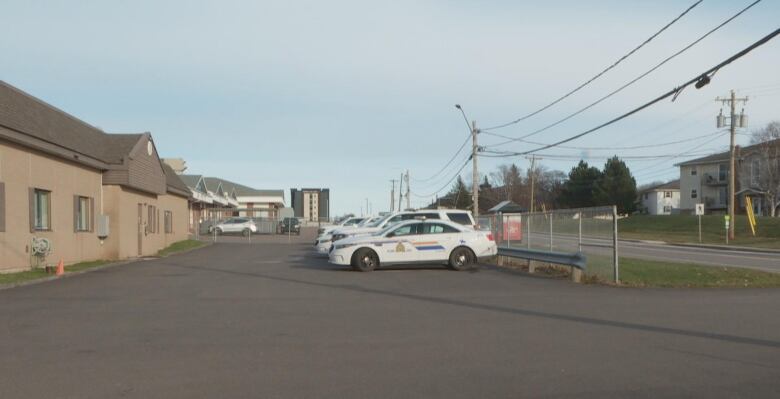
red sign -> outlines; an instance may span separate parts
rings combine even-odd
[[[503,239],[509,241],[522,241],[522,225],[520,217],[511,217],[504,220],[503,227]]]

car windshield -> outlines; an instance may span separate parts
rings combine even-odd
[[[375,234],[376,235],[384,235],[395,228],[397,224],[398,223],[391,223],[393,224],[389,224],[384,228],[380,231]]]
[[[386,220],[390,219],[390,218],[394,215],[390,214],[378,219],[378,220],[372,223],[371,223],[370,227],[378,227],[383,224]]]

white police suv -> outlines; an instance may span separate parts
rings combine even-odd
[[[348,237],[334,243],[329,255],[329,262],[338,265],[351,265],[354,270],[369,271],[384,265],[423,263],[446,264],[453,270],[464,270],[481,258],[493,256],[497,254],[497,247],[491,232],[478,230],[445,220],[415,220],[405,221],[392,225],[373,235]]]

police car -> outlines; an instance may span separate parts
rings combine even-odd
[[[329,263],[340,265],[351,265],[353,269],[361,271],[371,271],[378,267],[393,264],[404,264],[423,263],[446,264],[453,270],[464,270],[481,258],[493,256],[497,254],[497,247],[491,232],[478,230],[445,220],[408,220],[390,226],[375,235],[349,237],[336,242],[330,251]]]
[[[403,211],[390,214],[372,223],[354,227],[334,229],[327,234],[319,236],[315,243],[315,247],[318,254],[327,256],[331,247],[334,243],[347,237],[374,234],[392,225],[405,220],[416,219],[436,219],[447,220],[471,227],[475,226],[474,219],[469,211],[461,210],[419,210],[415,211]]]
[[[333,230],[343,227],[348,226],[354,226],[362,222],[366,218],[362,217],[349,217],[334,225],[322,227],[318,229],[318,235],[329,234]]]

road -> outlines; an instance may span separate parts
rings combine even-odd
[[[168,258],[132,263],[38,285],[0,290],[0,398],[7,398],[366,398],[514,398],[521,397],[650,398],[667,397],[752,398],[780,396],[780,289],[634,289],[579,285],[486,266],[474,272],[454,272],[438,267],[398,268],[367,273],[351,272],[310,256],[311,236],[291,240],[253,239],[252,245],[229,239],[206,248]]]
[[[621,240],[618,247],[620,256],[623,257],[663,261],[687,263],[694,263],[713,266],[720,266],[741,267],[780,273],[780,253],[772,253],[759,251],[722,249],[690,246],[682,246],[648,242]],[[595,238],[583,238],[583,253],[607,256],[612,255],[611,240]],[[554,251],[577,251],[577,236],[563,235],[553,235]],[[543,249],[549,248],[549,237],[540,236],[535,236],[532,243],[534,248]],[[522,247],[522,243],[512,243],[513,245]]]

